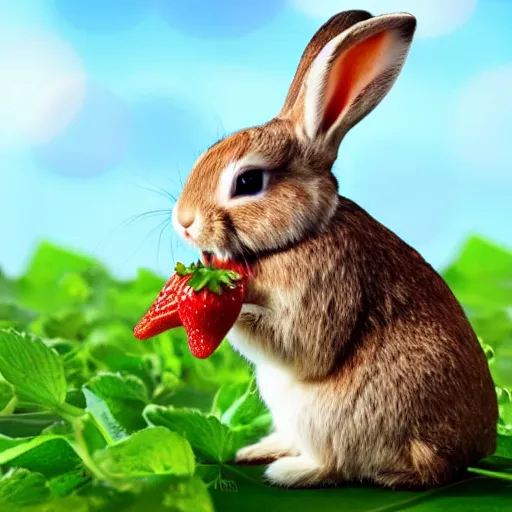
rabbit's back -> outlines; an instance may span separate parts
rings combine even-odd
[[[253,292],[265,302],[244,311],[233,333],[234,345],[252,347],[251,355],[256,364],[260,390],[273,415],[276,425],[288,429],[287,435],[311,444],[300,449],[319,454],[345,478],[364,478],[379,473],[380,482],[391,485],[402,479],[396,468],[404,465],[404,474],[415,475],[414,466],[440,481],[495,451],[497,409],[495,391],[484,354],[462,309],[444,281],[418,253],[349,199],[340,198],[337,210],[329,225],[319,234],[288,250],[258,259],[255,282],[259,284]]]

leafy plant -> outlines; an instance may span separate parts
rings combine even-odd
[[[145,342],[137,341],[131,331],[166,281],[147,270],[141,270],[133,281],[117,281],[98,261],[43,243],[36,253],[25,274],[20,279],[9,279],[0,272],[0,511],[56,512],[63,511],[141,511],[204,512],[231,510],[280,510],[289,507],[298,510],[442,510],[449,507],[461,510],[510,510],[512,467],[512,254],[476,236],[468,241],[457,260],[442,274],[464,306],[481,340],[495,381],[500,408],[497,454],[472,469],[468,478],[449,486],[422,493],[396,491],[361,485],[347,485],[337,489],[289,491],[268,487],[261,478],[262,467],[241,468],[232,464],[236,450],[268,433],[272,419],[260,399],[250,368],[225,342],[208,360],[199,360],[190,355],[183,330],[178,328]]]

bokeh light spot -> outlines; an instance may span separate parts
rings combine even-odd
[[[512,184],[512,93],[512,64],[507,64],[481,73],[465,85],[456,103],[453,134],[455,151],[463,159],[467,169],[480,179],[490,183],[505,184]]]
[[[138,168],[146,172],[180,172],[181,177],[187,174],[199,154],[214,141],[216,135],[210,112],[188,101],[180,96],[168,96],[159,94],[144,97],[135,102],[132,108],[133,130],[133,142],[130,154],[131,158]]]
[[[417,248],[421,248],[430,243],[442,234],[456,213],[458,198],[458,176],[454,169],[453,160],[446,151],[433,152],[422,146],[412,147],[405,142],[400,143],[384,140],[371,142],[371,150],[361,150],[354,158],[354,166],[350,169],[343,167],[343,145],[340,152],[340,162],[336,174],[339,178],[341,194],[347,195],[365,209],[380,222],[403,238],[406,242]]]
[[[79,29],[89,32],[103,34],[114,33],[130,29],[137,25],[151,9],[151,0],[54,0],[56,9],[61,16],[69,23]]]
[[[57,136],[52,139],[34,146],[33,151],[35,156],[45,168],[54,172],[72,176],[89,177],[106,171],[120,162],[124,156],[128,146],[131,129],[129,112],[123,101],[108,89],[94,84],[89,84],[82,108],[73,121]],[[66,96],[61,96],[55,104],[47,111],[53,115],[59,116],[59,109],[66,105]]]
[[[271,20],[282,8],[285,2],[284,0],[260,0],[251,2],[240,0],[194,0],[181,1],[171,0],[156,0],[159,11],[165,20],[175,29],[196,37],[208,39],[224,39],[242,36],[262,26]]]
[[[85,75],[81,60],[71,48],[59,40],[46,34],[28,33],[12,33],[9,38],[0,45],[0,146],[10,146],[35,142],[42,137],[52,137],[64,128],[72,119],[81,106],[85,92]],[[66,90],[66,102],[62,106],[58,116],[48,118],[45,112],[51,99],[60,96]]]

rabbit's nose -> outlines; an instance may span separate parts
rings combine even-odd
[[[178,219],[179,222],[184,229],[186,229],[190,227],[194,222],[195,218],[195,214],[194,210],[190,209],[180,209],[180,210],[177,215]]]

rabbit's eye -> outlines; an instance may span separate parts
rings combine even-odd
[[[265,182],[263,169],[250,169],[242,173],[237,177],[232,197],[255,195],[259,193],[263,190]]]

